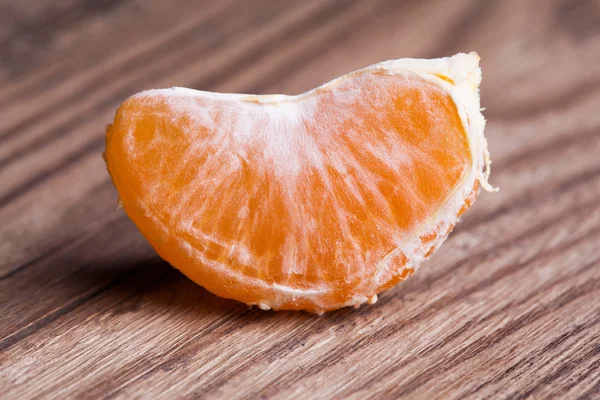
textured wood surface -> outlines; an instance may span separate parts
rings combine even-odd
[[[371,1],[163,0],[0,0],[0,399],[55,398],[401,398],[587,398],[600,399],[600,4],[595,0],[488,1],[484,0]],[[497,195],[482,194],[441,250],[409,280],[380,296],[378,304],[316,316],[292,312],[265,312],[213,296],[161,261],[115,203],[117,197],[101,158],[104,129],[120,102],[137,91],[156,87],[185,86],[217,91],[298,93],[351,70],[390,58],[442,56],[475,49],[481,55],[484,77],[481,90],[493,163],[492,183],[502,188]]]

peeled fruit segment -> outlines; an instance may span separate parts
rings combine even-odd
[[[130,98],[119,107],[112,125],[107,129],[106,162],[124,209],[161,257],[213,293],[267,309],[300,309],[318,312],[375,301],[377,294],[411,275],[421,262],[442,244],[461,214],[474,202],[479,183],[488,190],[489,159],[483,134],[484,122],[479,106],[478,86],[481,78],[477,55],[473,53],[433,60],[404,59],[384,62],[349,74],[299,96],[221,94],[178,88],[145,91]]]

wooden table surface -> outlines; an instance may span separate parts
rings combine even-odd
[[[339,398],[457,398],[600,398],[600,2],[596,0],[523,1],[449,0],[406,1],[142,0],[0,0],[0,399],[57,398]],[[104,129],[121,100],[146,88],[182,86],[218,91],[296,94],[354,69],[382,60],[405,57],[435,57],[473,50],[480,53],[483,68],[482,99],[493,166],[491,182],[501,187],[499,194],[483,193],[444,246],[412,278],[382,295],[376,305],[328,313],[321,317],[299,312],[265,312],[215,297],[160,260],[116,203],[117,195],[103,165]]]

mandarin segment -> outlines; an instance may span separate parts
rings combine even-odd
[[[123,102],[107,132],[106,163],[125,210],[162,258],[213,293],[264,308],[308,310],[318,312],[374,301],[376,294],[406,278],[446,237],[460,214],[474,202],[478,182],[487,177],[483,169],[487,155],[477,92],[478,70],[476,55],[459,55],[446,60],[398,60],[376,65],[350,74],[300,96],[273,96],[223,95],[180,88],[142,92]]]

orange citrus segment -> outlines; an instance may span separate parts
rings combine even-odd
[[[126,212],[163,258],[215,294],[265,308],[300,309],[320,312],[367,301],[412,274],[418,263],[440,245],[460,214],[473,203],[478,180],[488,186],[481,168],[487,157],[477,90],[480,78],[475,53],[437,60],[398,60],[380,64],[352,73],[299,96],[224,95],[178,88],[143,92],[123,102],[107,132],[106,161]]]

